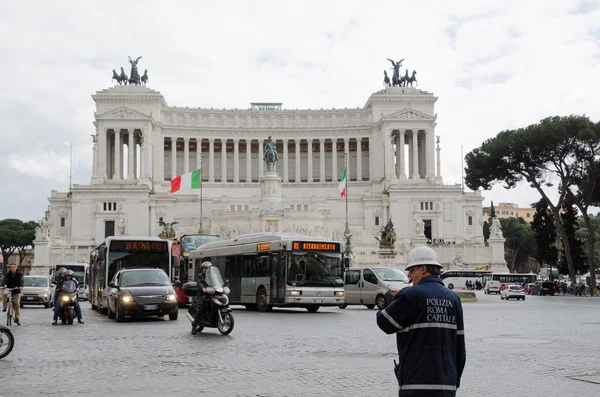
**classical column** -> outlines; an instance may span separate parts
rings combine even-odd
[[[141,132],[140,141],[140,156],[139,160],[140,164],[140,179],[148,178],[148,173],[152,173],[151,165],[149,169],[147,169],[148,159],[150,159],[150,164],[152,160],[153,153],[151,153],[152,149],[152,143],[149,136],[147,128],[143,128]],[[161,137],[161,145],[164,149],[164,138]],[[164,179],[164,170],[163,172],[163,181]],[[157,180],[161,180],[160,178]]]
[[[201,151],[202,149],[202,140],[201,138],[197,138],[195,139],[196,143],[196,165],[195,170],[203,168],[202,167],[201,161],[202,155]],[[204,176],[202,170],[201,172],[201,178],[205,177]]]
[[[227,181],[227,163],[226,165],[227,157],[227,149],[226,144],[227,146],[227,140],[222,138],[221,139],[221,183],[226,183]]]
[[[134,146],[133,138],[134,132],[128,129],[127,133],[128,137],[128,141],[127,145],[128,149],[128,169],[127,178],[125,179],[131,180],[135,179],[134,178],[134,164],[133,159],[134,161],[133,153],[135,149]]]
[[[439,145],[440,141],[440,136],[438,136],[437,139],[437,146],[436,150],[437,154],[437,162],[436,167],[437,165],[436,176],[437,178],[441,178],[441,167],[440,152],[441,150]]]
[[[252,155],[251,150],[251,139],[246,139],[246,180],[247,184],[252,182],[251,165],[251,159]]]
[[[215,175],[214,170],[215,166],[214,145],[215,138],[209,138],[209,182],[214,182],[215,180]]]
[[[319,139],[320,145],[320,182],[323,183],[326,181],[325,172],[325,140],[326,139],[323,138]]]
[[[171,180],[173,180],[177,175],[178,177],[177,170],[177,160],[176,155],[177,155],[176,151],[177,147],[177,138],[175,137],[171,137]]]
[[[395,146],[396,144],[395,157],[395,172],[396,178],[401,179],[401,172],[400,168],[401,168],[402,155],[400,141],[400,135],[402,135],[402,130],[401,132],[400,130],[398,135],[393,137],[394,141]]]
[[[98,143],[94,142],[93,147],[93,162],[92,177],[92,181],[94,181],[97,177],[97,169],[98,157],[97,152],[98,152],[97,148],[97,144]]]
[[[350,164],[350,159],[349,142],[349,138],[344,138],[344,151],[345,155],[347,155],[348,162],[346,163],[345,163],[347,179],[348,183],[351,180],[350,175],[351,177]]]
[[[283,143],[283,183],[287,183],[288,181],[288,140],[284,138]]]
[[[97,149],[96,153],[97,157],[97,173],[99,178],[106,179],[107,177],[107,163],[108,165],[107,156],[107,130],[100,126],[96,126],[97,145]]]
[[[312,138],[308,138],[307,141],[308,145],[307,148],[308,164],[307,181],[309,182],[313,182],[313,161],[312,142]]]
[[[259,151],[258,156],[258,164],[259,176],[259,180],[263,175],[263,168],[264,164],[263,157],[263,149],[264,139],[260,138],[262,139],[258,139],[258,147]]]
[[[234,174],[233,179],[234,183],[239,183],[239,139],[234,139],[234,149],[233,160]]]
[[[138,164],[140,160],[138,157],[137,149],[138,147],[138,140],[135,133],[134,131],[133,136],[133,178],[138,180],[139,176],[137,172],[138,166]]]
[[[416,129],[412,130],[412,139],[411,143],[412,147],[412,161],[413,159],[412,179],[419,179],[419,170],[418,163],[419,165],[418,146],[418,132]]]
[[[361,181],[363,180],[362,173],[362,138],[358,137],[360,138],[356,138],[357,146],[357,181]]]
[[[190,138],[189,137],[185,137],[183,138],[184,142],[184,169],[183,174],[186,174],[190,172],[189,169],[189,142]]]
[[[435,177],[435,138],[434,133],[432,129],[427,129],[426,131],[427,143],[427,147],[426,151],[427,155],[427,177],[431,178]]]
[[[120,138],[120,131],[115,129],[114,134],[114,166],[113,179],[117,180],[121,178],[121,174],[120,159],[121,155],[120,148],[121,139]]]
[[[399,158],[398,156],[397,160],[399,163],[399,179],[406,179],[405,166],[406,159],[405,158],[405,130],[400,130],[399,133]]]
[[[295,183],[299,183],[301,182],[300,161],[300,139],[295,139]]]
[[[332,138],[332,181],[334,182],[338,182],[337,169],[337,138]]]

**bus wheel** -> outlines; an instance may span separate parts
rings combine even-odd
[[[266,291],[265,289],[261,287],[258,292],[256,298],[256,303],[258,311],[262,312],[266,312],[269,311],[269,304],[268,306],[267,301]]]
[[[315,313],[319,310],[320,306],[316,305],[310,305],[312,306],[307,306],[306,308],[309,313]]]
[[[452,283],[448,285],[449,290],[450,289],[454,289],[454,285]]]
[[[98,306],[97,306],[93,304],[91,304],[91,309],[94,310],[98,310]]]
[[[341,304],[343,305],[338,305],[338,308],[340,309],[344,309],[349,305],[345,304]]]
[[[244,305],[246,309],[247,310],[252,311],[256,311],[256,305],[252,304],[248,304]]]

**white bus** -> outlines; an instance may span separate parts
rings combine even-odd
[[[490,274],[486,277],[484,281],[493,280],[498,281],[502,284],[522,284],[535,283],[539,276],[533,273],[499,273],[495,272]]]
[[[171,272],[173,260],[171,253],[172,242],[155,237],[114,236],[106,238],[104,242],[90,252],[89,291],[89,299],[93,310],[100,310],[102,314],[107,312],[108,305],[107,300],[108,288],[107,284],[119,270],[127,268],[161,268],[171,278]]]
[[[484,279],[486,275],[490,277],[492,273],[488,270],[476,270],[458,269],[456,270],[448,270],[442,273],[441,273],[440,277],[446,286],[450,289],[458,288],[462,289],[466,288],[466,282],[471,281],[475,287],[477,279],[483,287],[484,283]]]
[[[205,244],[190,253],[190,259],[193,263],[191,269],[190,280],[195,280],[203,261],[210,261],[219,268],[225,280],[229,281],[230,303],[243,305],[250,310],[269,311],[274,307],[304,307],[310,312],[315,312],[322,306],[337,306],[345,304],[345,296],[343,276],[344,263],[341,243],[298,234],[266,232],[239,236],[234,239]]]
[[[78,297],[81,301],[87,299],[88,291],[89,264],[85,263],[75,262],[61,262],[60,264],[55,266],[54,272],[53,279],[56,282],[59,276],[57,272],[61,267],[63,267],[69,270],[72,270],[74,274],[73,276],[79,284],[79,290]]]

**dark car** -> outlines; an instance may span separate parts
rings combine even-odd
[[[548,281],[541,282],[537,281],[531,290],[531,294],[534,295],[549,295],[553,296],[555,293],[554,285],[552,282]]]
[[[178,306],[177,297],[167,274],[162,269],[136,268],[134,269],[124,269],[117,272],[109,284],[110,289],[108,295],[108,318],[116,318],[116,322],[122,322],[127,316],[136,317],[159,316],[169,315],[169,320],[178,320]]]

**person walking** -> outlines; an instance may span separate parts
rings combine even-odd
[[[3,292],[3,312],[6,312],[8,307],[9,294],[12,294],[12,302],[14,310],[15,322],[20,327],[20,309],[21,291],[24,285],[23,274],[17,271],[17,267],[15,263],[9,263],[9,272],[5,275],[1,286],[5,288]]]
[[[437,256],[434,250],[428,247],[420,246],[415,248],[408,253],[408,265],[406,269],[412,280],[413,286],[402,290],[396,294],[392,303],[385,309],[377,312],[377,323],[380,329],[387,334],[396,334],[399,363],[395,365],[395,372],[399,385],[399,397],[454,397],[460,385],[460,381],[466,361],[464,326],[462,305],[456,293],[444,286],[439,276],[442,266],[437,260]]]

